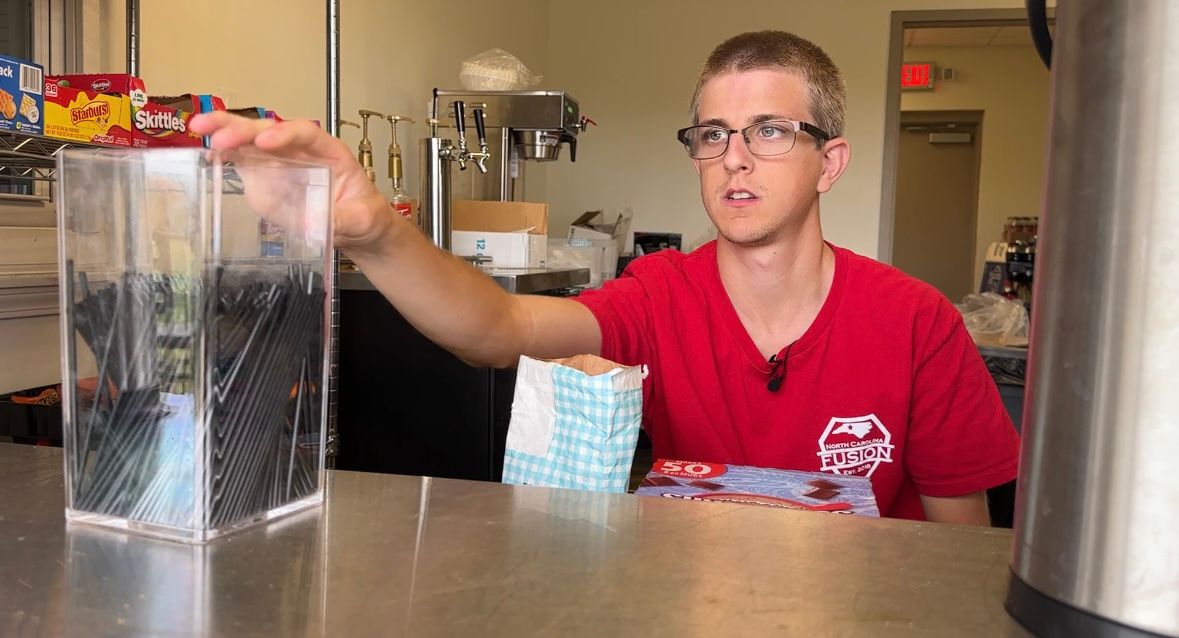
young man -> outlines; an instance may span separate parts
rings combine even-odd
[[[828,56],[814,44],[788,33],[769,31],[739,35],[720,45],[708,59],[691,102],[695,125],[678,133],[700,176],[701,197],[720,238],[688,255],[667,251],[635,260],[621,278],[574,299],[509,295],[465,262],[434,248],[415,228],[397,219],[343,144],[309,123],[252,121],[220,113],[199,117],[191,126],[220,149],[252,144],[265,151],[331,164],[335,177],[335,242],[419,331],[470,363],[511,367],[521,354],[552,358],[592,352],[625,364],[648,364],[651,373],[644,385],[645,424],[658,457],[870,476],[882,512],[888,516],[987,525],[986,489],[1016,477],[1018,438],[984,365],[953,306],[930,286],[822,240],[819,196],[831,189],[849,163],[849,143],[842,137],[846,96],[840,74]]]

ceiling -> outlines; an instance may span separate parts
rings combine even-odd
[[[998,46],[1002,47],[1021,46],[1032,46],[1032,40],[1027,25],[1018,26],[995,26],[941,27],[906,29],[904,33],[904,42],[906,47],[977,47]]]

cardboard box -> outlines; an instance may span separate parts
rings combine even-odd
[[[230,113],[251,119],[265,119],[266,112],[264,108],[260,107],[247,107],[243,108],[226,109]]]
[[[452,230],[451,253],[461,256],[483,256],[490,257],[492,261],[485,266],[497,268],[545,268],[547,263],[547,236],[523,232],[508,232]]]
[[[637,489],[635,494],[696,501],[710,501],[751,504],[778,508],[829,512],[877,517],[879,513],[870,479],[861,476],[795,471],[716,463],[690,462],[658,459]]]
[[[73,74],[53,76],[53,80],[60,86],[95,93],[104,93],[114,95],[124,95],[130,97],[137,108],[147,102],[147,95],[143,80],[136,76],[122,73],[112,73],[110,74]]]
[[[84,78],[92,76],[50,76],[45,79],[44,90],[44,135],[58,139],[115,146],[136,147],[146,147],[146,141],[135,139],[132,126],[133,108],[132,97],[127,94],[115,94],[74,88],[71,84],[83,84],[75,78]]]
[[[41,66],[8,56],[0,55],[0,130],[13,131],[34,135],[42,135],[44,110],[43,93],[43,70]]]
[[[507,232],[527,231],[537,235],[548,235],[548,204],[544,203],[465,200],[455,200],[452,206],[452,230],[469,230]]]
[[[609,223],[604,221],[605,217],[604,211],[587,211],[570,224],[567,237],[570,246],[581,246],[594,245],[593,242],[612,240],[615,244],[618,254],[623,254],[633,215],[629,210],[620,213],[614,221]]]
[[[203,94],[184,94],[176,96],[150,96],[147,100],[159,105],[194,114],[210,112],[219,110],[224,111],[226,107],[222,98],[213,95]]]

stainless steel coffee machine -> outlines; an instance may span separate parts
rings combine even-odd
[[[527,162],[557,161],[563,146],[568,145],[570,161],[576,161],[578,135],[594,122],[581,115],[578,102],[563,91],[471,91],[434,89],[432,101],[431,136],[423,139],[420,147],[422,186],[421,221],[423,229],[438,246],[449,248],[451,198],[499,201],[519,201],[523,199]],[[480,150],[469,150],[465,137],[468,117],[476,123]],[[452,131],[456,141],[443,137]],[[471,162],[477,170],[466,170]]]

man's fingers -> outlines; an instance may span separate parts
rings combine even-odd
[[[329,135],[313,123],[305,120],[278,123],[272,120],[262,120],[250,119],[224,112],[214,112],[195,116],[190,124],[190,129],[196,133],[209,136],[212,149],[230,150],[249,145],[276,155],[295,156],[327,163],[339,168],[345,167],[352,159],[351,151],[340,141]]]
[[[254,140],[254,144],[258,149],[274,153],[288,154],[298,152],[305,156],[330,163],[334,166],[352,160],[351,151],[337,139],[329,135],[313,123],[305,120],[284,122],[258,133]]]
[[[194,115],[189,124],[189,128],[193,131],[201,135],[208,135],[224,127],[237,116],[224,111],[216,111],[208,113]]]
[[[221,150],[230,150],[252,144],[257,136],[263,131],[275,125],[274,120],[253,120],[232,115],[221,127],[211,131],[210,144],[211,148]]]

